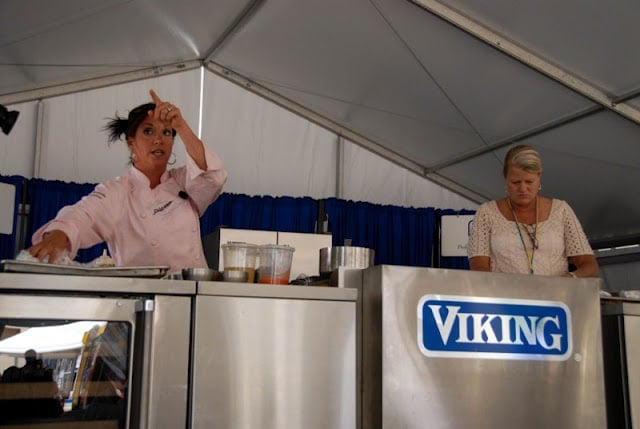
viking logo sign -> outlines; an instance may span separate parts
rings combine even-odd
[[[552,360],[559,361],[568,359],[572,352],[571,314],[569,308],[561,302],[497,298],[436,295],[425,295],[420,299],[417,310],[418,328],[418,345],[423,354],[430,357],[535,360]]]

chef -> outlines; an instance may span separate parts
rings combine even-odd
[[[109,132],[109,142],[125,139],[130,152],[131,168],[127,174],[97,185],[94,191],[75,204],[62,208],[54,219],[44,225],[34,233],[29,253],[41,261],[56,262],[66,251],[73,260],[79,248],[87,248],[105,240],[116,266],[170,266],[170,273],[185,267],[207,267],[200,236],[199,218],[207,208],[220,194],[228,176],[218,155],[204,146],[183,117],[179,108],[169,102],[161,100],[152,89],[150,93],[153,102],[143,104],[131,110],[126,118],[115,116],[104,129]],[[176,133],[180,136],[187,153],[186,166],[168,169],[168,165],[175,163],[173,148]]]

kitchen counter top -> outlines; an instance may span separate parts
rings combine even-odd
[[[358,293],[358,289],[314,286],[276,285],[222,282],[139,278],[65,275],[11,273],[0,273],[0,291],[12,292],[47,291],[99,293],[104,294],[121,294],[202,295],[235,296],[322,300],[355,301]]]
[[[198,295],[204,295],[261,297],[272,298],[305,299],[347,301],[355,301],[357,298],[358,289],[320,286],[280,285],[259,284],[224,282],[198,282],[197,289]]]
[[[0,291],[60,291],[102,293],[153,294],[178,295],[193,295],[196,291],[196,281],[137,278],[90,276],[35,274],[13,273],[0,273]]]
[[[640,315],[640,300],[631,298],[621,297],[603,297],[601,300],[601,315]]]

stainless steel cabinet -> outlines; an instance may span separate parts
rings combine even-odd
[[[633,302],[615,298],[603,299],[602,308],[602,320],[607,409],[608,428],[631,429],[640,427],[640,301]]]
[[[606,427],[599,304],[599,285],[596,279],[570,279],[391,266],[378,266],[363,270],[362,275],[346,279],[345,285],[362,289],[362,420],[364,428],[508,428],[601,429]]]
[[[22,327],[61,327],[83,320],[90,324],[96,323],[97,328],[86,336],[100,335],[96,342],[88,338],[77,350],[63,342],[48,341],[49,349],[42,349],[35,342],[31,347],[44,359],[59,356],[62,350],[68,355],[80,357],[75,377],[85,380],[74,385],[77,391],[63,393],[74,398],[62,415],[49,414],[44,420],[40,414],[17,415],[0,424],[28,424],[32,427],[63,427],[67,425],[75,427],[154,428],[166,427],[179,428],[187,426],[188,380],[192,298],[196,288],[195,282],[142,279],[0,273],[0,325]],[[17,398],[11,392],[29,390],[33,385],[13,385],[2,383],[0,387],[0,399],[11,401]],[[19,397],[21,403],[29,397]],[[10,406],[18,402],[4,402]]]
[[[293,428],[354,428],[356,424],[356,290],[324,287],[280,286],[219,283],[198,283],[194,316],[195,320],[193,348],[191,420],[193,428]]]

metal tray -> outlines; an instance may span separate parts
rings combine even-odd
[[[125,267],[107,267],[103,268],[67,265],[59,265],[35,262],[14,260],[2,260],[0,263],[0,271],[6,272],[23,273],[65,275],[95,276],[110,277],[128,277],[151,278],[160,278],[164,277],[170,267],[168,266],[147,266]]]

